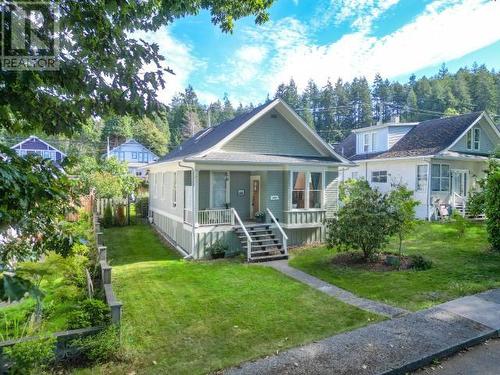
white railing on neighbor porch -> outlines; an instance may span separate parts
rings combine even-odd
[[[235,221],[233,209],[209,209],[207,210],[200,210],[198,213],[198,223],[200,226],[219,225],[234,225]]]
[[[466,212],[466,198],[462,196],[455,192],[453,192],[452,195],[452,207],[458,211],[463,216],[465,216]]]

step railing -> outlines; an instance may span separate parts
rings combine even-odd
[[[462,216],[465,216],[466,212],[466,198],[462,196],[455,192],[453,192],[452,195],[452,206],[459,211]]]
[[[253,241],[242,221],[237,212],[234,208],[231,208],[233,217],[234,217],[241,227],[247,239],[247,261],[251,261],[251,257],[252,243]]]
[[[267,208],[267,211],[271,219],[274,223],[278,229],[281,233],[282,237],[282,242],[285,256],[286,255],[288,255],[287,243],[288,237],[276,218],[275,217],[269,208]]]

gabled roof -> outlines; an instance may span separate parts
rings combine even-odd
[[[58,149],[47,142],[36,136],[32,135],[22,141],[10,147],[11,149],[15,149],[16,147],[21,145],[30,140],[35,139],[42,143],[51,148],[55,151],[60,153],[61,155],[66,156],[68,156],[66,154]]]
[[[111,153],[116,150],[122,147],[123,145],[128,144],[136,144],[142,147],[146,150],[152,154],[156,157],[158,157],[156,154],[146,147],[134,139],[129,139],[124,142],[110,150],[109,152]],[[105,155],[108,153],[106,152],[103,154]]]
[[[474,112],[468,114],[429,120],[424,121],[415,126],[403,137],[387,151],[364,154],[356,154],[356,137],[351,134],[342,142],[335,147],[338,151],[340,146],[349,151],[349,154],[345,153],[343,154],[352,161],[358,161],[374,159],[382,159],[425,156],[433,156],[446,150],[460,138],[465,132],[485,114],[484,112]]]
[[[340,156],[313,130],[283,101],[279,98],[259,106],[248,112],[240,115],[230,120],[225,121],[214,127],[203,129],[177,147],[168,154],[161,158],[157,163],[174,161],[178,160],[203,161],[209,160],[208,156],[213,155],[212,160],[220,160],[227,159],[227,155],[234,154],[220,152],[220,147],[253,123],[266,113],[275,108],[286,117],[290,124],[298,129],[307,141],[313,144],[325,154],[325,158],[329,158],[331,162],[351,164],[348,160]],[[266,160],[270,160],[278,155],[270,154],[262,154],[249,159],[257,163]],[[291,155],[279,155],[285,156],[294,157],[292,149]]]

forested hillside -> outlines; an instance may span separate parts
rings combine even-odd
[[[390,121],[392,116],[400,116],[400,121],[416,121],[482,110],[487,110],[496,123],[500,123],[500,73],[476,64],[470,68],[465,67],[452,74],[443,65],[434,76],[417,78],[413,74],[406,83],[389,80],[377,75],[372,83],[362,76],[346,82],[341,79],[322,86],[311,80],[303,91],[299,91],[293,79],[280,85],[272,96],[263,98],[262,102],[278,96],[282,98],[298,112],[310,126],[314,127],[323,138],[330,142],[336,142],[344,138],[352,129],[371,125],[381,121]],[[216,125],[237,115],[252,109],[254,105],[232,104],[227,94],[220,100],[207,105],[200,102],[193,87],[189,86],[183,92],[175,95],[165,110],[149,118],[134,119],[130,117],[112,116],[102,119],[90,120],[80,133],[71,138],[49,137],[39,134],[64,151],[89,154],[105,152],[109,136],[110,147],[114,147],[132,136],[161,156],[202,128]],[[0,128],[0,137],[13,144],[21,140],[24,135],[8,134]]]

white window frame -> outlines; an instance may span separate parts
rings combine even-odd
[[[371,182],[374,183],[387,183],[388,179],[388,175],[387,170],[378,170],[374,171],[371,171]],[[381,180],[384,176],[385,180],[386,181],[381,181]]]
[[[351,179],[353,179],[357,180],[359,177],[359,172],[357,171],[352,171],[351,174]]]
[[[214,174],[217,173],[224,173],[225,175],[225,205],[229,204],[230,202],[230,182],[231,174],[227,171],[211,171],[210,174],[210,191],[209,202],[210,208],[216,208],[214,207],[213,196],[213,192]]]
[[[324,173],[320,172],[307,172],[308,176],[306,187],[306,195],[308,199],[307,204],[309,209],[321,209],[323,206],[323,194],[324,190],[323,185],[324,187]],[[315,207],[311,208],[310,205],[311,192],[319,192],[319,207]],[[321,176],[320,177],[319,183],[320,189],[311,189],[312,177],[312,173],[317,173]]]
[[[289,197],[289,206],[291,211],[295,211],[316,210],[324,209],[324,204],[325,184],[326,184],[324,171],[312,171],[296,170],[292,170],[289,174],[290,183],[289,184],[289,188],[290,192]],[[293,191],[303,191],[301,190],[293,190],[293,173],[304,173],[305,182],[304,193],[304,208],[293,208]],[[316,191],[320,191],[320,208],[309,208],[310,198],[310,191],[311,173],[320,173],[320,182],[321,190],[313,190]]]
[[[136,160],[138,157],[137,152],[132,151],[132,159]]]
[[[377,134],[376,132],[372,132],[371,135],[371,152],[374,152],[376,149],[376,134]]]
[[[172,187],[172,206],[174,209],[177,205],[177,173],[175,172],[173,172]]]
[[[369,133],[364,133],[363,136],[363,151],[364,153],[368,153],[370,149],[370,137]]]
[[[428,165],[424,164],[418,164],[416,167],[416,176],[415,183],[416,181],[415,191],[417,191],[422,192],[427,190],[428,180]],[[419,168],[423,168],[425,172],[424,174],[419,174]],[[424,184],[420,184],[420,181],[424,182],[422,183]]]
[[[480,145],[481,129],[479,128],[473,128],[473,135],[472,139],[473,143],[473,147],[476,151],[480,150]]]
[[[431,166],[431,191],[434,192],[450,192],[451,188],[451,171],[450,166],[449,164],[441,163],[433,163]],[[432,166],[433,166],[435,165],[439,166],[439,176],[432,176]],[[432,179],[439,179],[439,189],[437,190],[433,189]],[[448,167],[448,176],[443,176],[442,170],[444,165]],[[448,181],[448,188],[443,190],[443,186],[442,181],[447,179]]]
[[[470,129],[466,134],[466,147],[468,150],[472,150],[472,129]]]

